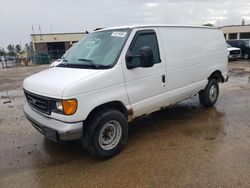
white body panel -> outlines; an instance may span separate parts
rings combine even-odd
[[[38,94],[43,96],[47,96],[53,98],[62,98],[64,90],[72,85],[76,84],[80,81],[86,80],[87,78],[100,72],[100,70],[86,69],[72,69],[57,67],[56,67],[42,71],[27,78],[25,80],[23,84],[23,87],[27,90],[33,93]],[[83,92],[88,92],[90,88],[81,88],[81,87],[77,89]]]
[[[128,109],[133,109],[133,118],[141,115],[150,113],[161,108],[177,102],[193,95],[205,88],[208,82],[208,78],[214,71],[220,71],[225,80],[227,76],[227,50],[225,41],[221,30],[211,28],[181,27],[170,27],[166,26],[154,27],[131,27],[131,32],[116,64],[113,68],[103,70],[99,69],[89,69],[63,68],[55,67],[44,71],[25,79],[23,86],[25,90],[43,96],[60,99],[77,99],[78,103],[78,109],[74,115],[68,116],[52,112],[51,115],[43,115],[56,120],[71,123],[84,121],[92,110],[103,104],[114,101],[119,101]],[[161,62],[149,68],[144,68],[140,67],[132,69],[127,69],[125,57],[132,40],[136,32],[140,30],[147,30],[149,29],[154,30],[156,34],[158,43]],[[163,75],[165,76],[165,84],[162,80]]]
[[[167,91],[167,99],[168,103],[176,102],[177,101],[188,97],[198,92],[202,89],[204,89],[208,81],[208,77],[216,70],[220,70],[223,75],[227,75],[227,71],[226,44],[221,31],[214,29],[188,28],[176,28],[160,27],[159,29],[160,37],[160,42],[166,62],[167,70],[166,74],[167,76],[167,81],[166,85]]]
[[[127,69],[126,65],[125,56],[131,42],[136,32],[142,30],[149,29],[154,30],[157,34],[157,28],[146,28],[134,29],[131,33],[130,37],[128,40],[121,57],[123,65],[123,69],[125,78],[125,83],[127,90],[130,103],[132,108],[134,112],[134,117],[140,116],[140,115],[149,113],[161,107],[165,99],[161,97],[166,91],[165,85],[162,81],[162,76],[166,74],[166,67],[164,59],[161,59],[161,62],[156,64],[152,67],[148,68],[143,68],[139,67],[134,69]]]

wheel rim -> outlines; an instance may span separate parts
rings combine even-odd
[[[244,54],[244,58],[247,59],[248,59],[248,54]]]
[[[209,92],[209,98],[211,102],[215,102],[215,101],[217,97],[217,89],[215,85],[212,85]]]
[[[120,123],[114,120],[111,120],[104,124],[104,125],[101,129],[99,133],[99,144],[102,149],[106,150],[110,150],[116,147],[121,139],[122,131]]]

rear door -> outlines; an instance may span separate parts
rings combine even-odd
[[[158,109],[162,106],[164,106],[164,94],[166,90],[165,85],[166,68],[163,54],[160,53],[158,40],[157,29],[134,29],[131,33],[130,37],[128,41],[127,49],[123,57],[123,67],[125,79],[125,83],[130,103],[134,111],[134,116],[137,116],[154,111]],[[154,63],[153,67],[144,68],[142,67],[137,67],[132,69],[128,69],[127,66],[125,56],[126,58],[126,53],[131,53],[135,55],[139,55],[140,48],[146,46],[152,49],[154,57],[153,59]],[[132,64],[140,64],[139,57],[132,60]]]

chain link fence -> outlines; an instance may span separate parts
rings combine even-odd
[[[1,59],[0,68],[7,68],[19,66],[36,65],[45,64],[49,64],[54,61],[62,57],[65,52],[65,50],[60,50],[57,49],[53,50],[49,50],[46,52],[41,52],[37,51],[33,52],[29,52],[25,57],[17,57],[19,56],[11,57],[3,57],[5,56],[0,57]]]

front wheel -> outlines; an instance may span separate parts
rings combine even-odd
[[[98,159],[103,160],[110,158],[114,156],[120,152],[126,143],[128,134],[128,125],[127,120],[124,115],[120,112],[112,109],[113,110],[101,110],[94,114],[87,122],[86,127],[84,130],[82,141],[84,148],[93,156]]]
[[[249,55],[248,54],[244,54],[243,58],[244,56],[244,59],[248,59],[249,57]]]
[[[199,92],[199,98],[200,102],[204,107],[208,107],[213,106],[216,102],[218,98],[219,92],[219,88],[217,80],[213,79],[210,79],[208,83],[208,84],[205,89]]]

